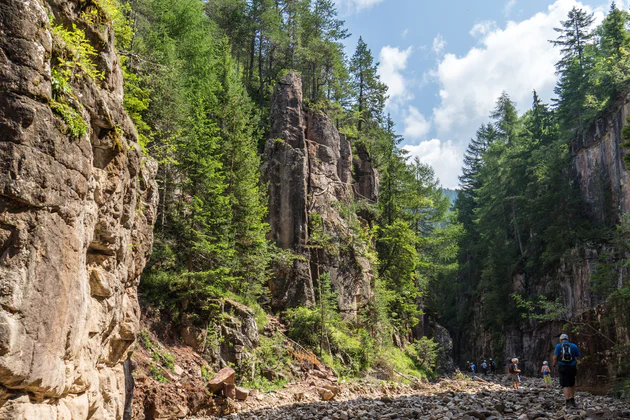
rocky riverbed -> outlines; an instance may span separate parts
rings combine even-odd
[[[298,419],[303,420],[316,419],[333,420],[366,419],[512,419],[526,420],[541,419],[630,419],[630,404],[604,396],[597,396],[583,392],[576,393],[577,408],[566,409],[560,387],[555,382],[553,389],[545,389],[540,378],[525,378],[519,390],[511,390],[506,377],[500,376],[486,382],[469,379],[463,380],[444,379],[435,383],[420,383],[410,387],[392,387],[387,384],[346,384],[339,386],[344,389],[331,401],[314,400],[317,396],[316,390],[298,397],[302,402],[274,399],[267,395],[257,399],[258,408],[234,404],[235,412],[225,417],[236,419]],[[365,387],[372,388],[370,392],[364,392]]]

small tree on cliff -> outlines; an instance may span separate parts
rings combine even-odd
[[[593,14],[588,14],[585,10],[574,7],[569,13],[566,21],[561,22],[562,27],[553,29],[560,34],[557,39],[550,42],[555,46],[561,47],[562,58],[556,63],[556,69],[561,76],[554,92],[559,95],[558,106],[559,116],[567,128],[582,129],[585,118],[584,109],[589,107],[587,103],[589,91],[589,79],[588,74],[593,64],[592,53],[587,50],[594,35],[591,30],[591,26],[594,20]]]
[[[386,99],[387,85],[381,82],[377,70],[379,62],[375,64],[371,51],[360,36],[356,50],[350,61],[350,71],[352,78],[352,85],[354,90],[356,111],[358,112],[357,128],[360,133],[371,125],[371,123],[379,123],[383,118],[383,111]]]

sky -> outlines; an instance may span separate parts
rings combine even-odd
[[[352,36],[346,40],[346,54],[352,56],[360,35],[367,44],[379,66],[379,75],[389,88],[386,109],[396,123],[396,131],[404,136],[403,147],[412,155],[431,165],[444,188],[457,188],[463,156],[470,139],[481,124],[487,122],[496,100],[503,91],[507,92],[522,113],[531,107],[533,89],[546,102],[550,102],[557,79],[554,66],[559,57],[559,50],[547,41],[558,37],[553,27],[559,27],[573,5],[595,13],[596,23],[601,21],[610,6],[609,0],[335,0],[342,19]],[[624,7],[624,1],[616,0],[618,7]]]

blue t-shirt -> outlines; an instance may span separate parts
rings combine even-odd
[[[562,353],[562,347],[564,343],[559,343],[556,347],[554,353],[558,358],[558,364],[566,366],[575,366],[577,363],[576,357],[582,357],[582,356],[578,348],[575,344],[565,341],[570,345],[571,351],[574,357],[574,361],[569,363],[561,361]]]

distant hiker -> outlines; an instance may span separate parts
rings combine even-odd
[[[553,357],[553,366],[558,365],[558,370],[560,386],[562,387],[565,398],[565,403],[566,407],[576,407],[574,386],[577,370],[577,358],[582,357],[577,345],[569,342],[569,338],[567,334],[560,334],[560,343],[556,346]]]
[[[471,371],[474,375],[476,372],[476,366],[474,362],[472,362],[470,367],[471,369]]]
[[[508,370],[513,382],[513,386],[514,390],[519,388],[520,380],[520,372],[521,372],[518,366],[518,359],[516,358],[512,358]]]
[[[484,376],[488,375],[487,374],[488,369],[488,365],[486,361],[487,360],[484,360],[481,365],[481,371]]]
[[[544,361],[541,370],[541,374],[543,375],[545,386],[545,388],[550,388],[552,384],[552,381],[551,370],[548,364],[548,361]]]
[[[492,358],[490,358],[490,370],[492,375],[494,375],[496,370],[496,365]]]

